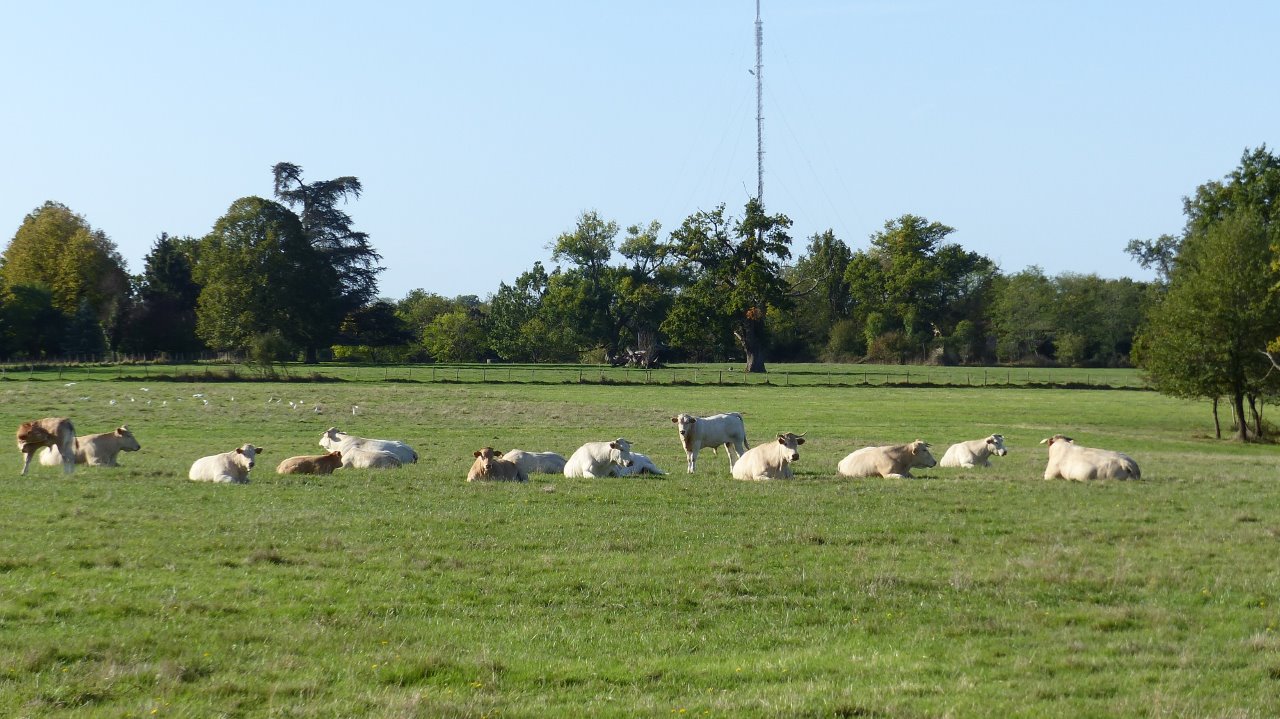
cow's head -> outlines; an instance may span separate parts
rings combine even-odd
[[[121,451],[137,451],[141,449],[140,445],[132,433],[125,424],[115,430],[115,434],[119,441]]]
[[[235,450],[236,453],[244,456],[248,461],[248,469],[254,468],[256,456],[262,454],[265,450],[264,448],[256,447],[249,442]]]
[[[786,449],[790,450],[790,455],[787,461],[794,462],[799,460],[798,446],[805,443],[804,437],[805,433],[798,435],[789,432],[777,435],[777,440],[780,445]]]
[[[1000,456],[1005,456],[1007,451],[1003,443],[1004,439],[1002,435],[998,434],[994,434],[985,439],[988,450],[993,454]]]
[[[631,443],[623,438],[619,438],[610,443],[610,462],[619,466],[630,467],[634,465],[634,461],[631,452]]]
[[[912,467],[928,468],[936,466],[937,462],[929,450],[930,446],[927,442],[918,439],[909,445],[913,458]]]
[[[338,444],[347,436],[343,432],[336,427],[329,427],[322,435],[319,441],[320,446],[326,449],[331,449],[333,445]]]
[[[684,413],[671,417],[671,421],[677,425],[679,435],[688,450],[688,448],[697,420],[694,416]]]
[[[1074,440],[1061,434],[1056,434],[1051,437],[1041,440],[1039,444],[1046,444],[1052,447],[1056,442],[1073,443]]]

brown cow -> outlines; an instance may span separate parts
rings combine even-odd
[[[468,473],[466,481],[489,480],[527,482],[528,478],[527,474],[514,462],[501,458],[501,452],[496,451],[491,447],[484,447],[473,453],[475,460]]]
[[[19,449],[25,455],[21,474],[26,476],[33,454],[46,447],[56,447],[61,455],[65,475],[74,472],[76,443],[75,430],[71,421],[67,418],[49,417],[40,420],[25,422],[19,426],[16,436]]]
[[[340,451],[333,451],[323,455],[301,456],[290,457],[284,460],[278,465],[276,470],[277,474],[303,474],[326,475],[331,474],[338,468],[342,466],[342,455]]]

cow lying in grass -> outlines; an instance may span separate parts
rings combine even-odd
[[[340,451],[333,451],[326,454],[320,455],[296,456],[285,459],[276,467],[276,473],[281,475],[292,474],[326,475],[331,474],[343,465],[343,459]]]
[[[75,464],[94,466],[116,467],[119,453],[137,451],[142,448],[126,424],[111,432],[85,435],[75,437]],[[63,461],[60,453],[52,447],[48,447],[40,452],[39,461],[43,466],[56,466]]]
[[[848,455],[838,463],[838,471],[841,475],[851,477],[866,477],[877,476],[889,478],[909,478],[913,476],[910,471],[914,467],[928,468],[936,465],[936,461],[929,451],[929,444],[919,439],[907,444],[866,447],[855,451]]]
[[[746,451],[734,464],[732,470],[733,478],[741,480],[792,479],[794,475],[789,465],[799,460],[798,446],[805,443],[804,434],[798,435],[789,432],[777,435],[776,441],[763,443]]]
[[[1060,434],[1041,440],[1041,444],[1049,444],[1049,457],[1044,476],[1046,480],[1058,478],[1080,481],[1095,479],[1141,479],[1141,473],[1137,463],[1127,455],[1117,452],[1076,445],[1072,439]]]
[[[491,447],[486,446],[472,453],[475,459],[468,473],[466,482],[491,480],[498,481],[511,481],[528,482],[528,476],[516,463],[503,458],[501,452],[496,451]]]
[[[263,448],[256,447],[250,443],[241,446],[232,451],[200,458],[193,463],[189,471],[189,479],[193,481],[204,481],[220,483],[248,483],[249,472],[254,467],[256,456],[264,452]]]

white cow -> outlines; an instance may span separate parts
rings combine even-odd
[[[989,460],[990,455],[1004,456],[1008,453],[1004,445],[1004,437],[1000,434],[992,434],[984,439],[980,439],[957,443],[950,446],[939,463],[943,467],[958,467],[967,468],[992,466]]]
[[[652,475],[665,476],[667,473],[658,468],[651,458],[641,453],[636,452],[632,452],[631,455],[633,462],[632,466],[626,467],[611,467],[611,472],[613,476],[621,477],[648,474]]]
[[[255,458],[264,452],[264,449],[248,443],[232,451],[200,458],[194,462],[189,471],[189,479],[195,481],[203,481],[223,483],[249,483],[248,474],[255,464]]]
[[[589,478],[610,476],[613,466],[629,467],[634,463],[630,451],[631,443],[625,439],[619,438],[611,442],[600,441],[586,443],[574,452],[567,461],[563,473],[568,478],[582,477]]]
[[[1049,457],[1044,476],[1046,480],[1058,478],[1080,481],[1095,479],[1141,479],[1140,468],[1133,459],[1122,453],[1076,445],[1072,439],[1059,433],[1040,442],[1049,445]]]
[[[527,474],[539,473],[550,474],[561,474],[567,462],[566,458],[554,452],[530,452],[518,449],[512,449],[502,455],[504,459],[514,462]]]
[[[670,419],[677,425],[681,442],[686,454],[688,474],[695,471],[697,455],[702,448],[711,447],[714,453],[719,446],[725,446],[731,471],[735,463],[749,447],[746,436],[742,414],[734,412],[714,415],[707,417],[697,417],[682,413]]]
[[[340,450],[343,454],[346,467],[345,459],[349,451],[354,450],[384,451],[392,453],[403,464],[416,463],[419,455],[405,442],[394,440],[367,439],[348,434],[335,427],[330,427],[321,437],[319,444],[327,450]]]
[[[910,469],[914,467],[930,468],[936,465],[936,461],[929,451],[929,444],[918,439],[909,444],[866,447],[855,451],[848,455],[838,463],[838,470],[841,475],[851,477],[863,477],[878,476],[890,478],[911,478]]]
[[[805,443],[804,434],[798,435],[789,432],[777,435],[777,442],[768,442],[756,446],[743,453],[733,465],[732,474],[733,478],[743,480],[790,479],[794,476],[789,464],[799,460],[798,446]]]
[[[141,447],[133,434],[125,424],[111,432],[77,436],[75,440],[75,464],[85,464],[91,466],[99,466],[116,467],[118,454],[122,451],[138,451]],[[53,448],[46,448],[40,452],[39,461],[43,466],[57,466],[63,462],[62,454]]]
[[[402,466],[402,462],[394,453],[387,451],[364,449],[346,449],[341,451],[342,468],[371,469],[394,469]]]

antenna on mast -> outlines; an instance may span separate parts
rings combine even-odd
[[[764,154],[763,143],[762,85],[762,23],[760,15],[760,0],[756,0],[756,19],[755,24],[756,58],[755,74],[757,97],[757,154],[758,176],[757,201],[763,207],[763,158]]]

